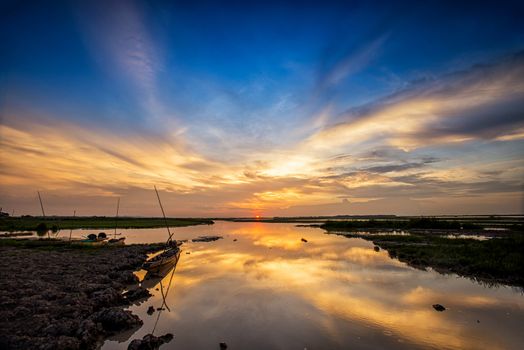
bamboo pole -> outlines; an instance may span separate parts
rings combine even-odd
[[[155,185],[154,187],[159,204],[162,212],[165,223],[169,236],[167,241],[166,242],[166,247],[169,243],[173,235],[170,231],[169,227],[165,214],[160,198],[157,189]]]
[[[44,219],[45,218],[45,214],[43,205],[40,193],[41,192],[37,191],[38,195],[41,208]]]
[[[120,196],[117,201],[117,207],[115,221],[115,226],[114,237],[116,240],[117,232],[117,222],[119,211]]]
[[[69,240],[69,242],[71,242],[72,236],[72,229],[70,229]],[[76,215],[76,210],[74,210],[74,212],[73,219]]]

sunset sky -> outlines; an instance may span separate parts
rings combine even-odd
[[[453,2],[315,2],[280,3],[220,2],[102,1],[2,1],[0,11],[0,206],[9,213],[39,215],[37,191],[41,192],[47,215],[114,215],[117,198],[121,198],[121,215],[160,215],[153,187],[159,187],[168,216],[260,216],[366,214],[523,214],[524,177],[524,6],[509,2],[457,4]]]

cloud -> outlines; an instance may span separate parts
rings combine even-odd
[[[360,71],[369,65],[387,39],[389,35],[385,33],[372,38],[368,41],[363,41],[357,47],[349,48],[333,60],[327,60],[319,71],[317,86],[317,90],[323,90],[335,86],[345,79]]]
[[[386,173],[403,171],[405,170],[421,168],[428,164],[434,163],[438,161],[438,159],[430,157],[421,162],[415,162],[400,164],[383,165],[375,166],[363,169],[365,171],[373,173]]]
[[[102,2],[90,2],[82,3],[78,10],[78,18],[84,34],[86,43],[91,55],[108,77],[122,81],[122,86],[132,86],[134,90],[133,94],[143,109],[145,118],[157,121],[162,119],[166,113],[165,108],[159,97],[158,88],[158,76],[164,67],[159,43],[154,40],[149,26],[146,22],[147,11],[134,1],[111,0]]]
[[[3,178],[2,182],[4,186],[25,184],[30,192],[35,180],[42,186],[57,189],[78,188],[80,183],[87,190],[97,182],[108,186],[132,186],[150,188],[152,183],[165,183],[167,178],[170,186],[180,190],[205,186],[205,179],[211,176],[203,171],[189,169],[201,162],[213,167],[215,176],[219,174],[221,166],[199,156],[183,145],[165,141],[162,137],[153,138],[152,135],[138,133],[119,136],[103,128],[86,127],[62,121],[48,123],[48,119],[25,116],[23,118],[7,115],[0,127],[1,140],[0,145],[5,153],[2,158],[3,168],[20,175],[16,179],[11,176]],[[21,118],[25,123],[19,123]]]
[[[520,53],[488,65],[475,66],[468,70],[452,74],[430,81],[418,82],[399,92],[364,106],[351,109],[337,117],[334,124],[327,125],[320,131],[309,138],[303,147],[309,149],[342,151],[349,145],[388,145],[403,149],[410,150],[435,144],[458,143],[478,139],[494,140],[514,135],[514,130],[524,128],[524,54]]]

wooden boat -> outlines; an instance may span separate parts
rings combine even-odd
[[[165,250],[161,253],[157,255],[145,262],[142,266],[143,269],[149,272],[157,272],[162,269],[166,268],[170,266],[175,266],[179,259],[181,250],[179,246],[178,242],[172,240],[173,235],[170,231],[162,204],[156,186],[154,187],[157,197],[162,213],[164,219],[166,224],[166,228],[168,232],[168,238],[166,242]]]
[[[89,234],[86,239],[72,241],[72,243],[85,245],[98,246],[104,245],[108,243],[106,233],[102,232],[98,234],[98,236],[95,234]]]
[[[117,235],[122,235],[122,233],[117,234],[117,229],[119,209],[120,198],[118,198],[117,205],[116,215],[115,218],[115,222],[114,237],[111,239],[109,239],[108,244],[111,245],[116,246],[120,246],[125,244],[125,237],[121,237],[117,239]]]
[[[158,271],[167,267],[176,265],[179,259],[181,250],[179,247],[170,247],[161,253],[155,256],[143,264],[142,268],[147,271],[152,272]]]
[[[82,240],[76,240],[71,242],[71,243],[76,244],[87,245],[96,246],[100,246],[104,245],[108,243],[106,239],[102,240],[95,239],[97,240],[88,239],[84,239]]]
[[[124,245],[125,243],[125,237],[123,237],[116,239],[118,238],[109,239],[107,242],[108,245]]]

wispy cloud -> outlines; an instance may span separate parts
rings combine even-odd
[[[319,71],[319,75],[317,85],[317,90],[324,90],[336,85],[345,79],[349,78],[353,74],[357,73],[373,62],[373,59],[378,53],[381,47],[386,41],[389,35],[390,34],[384,33],[361,43],[360,46],[349,48],[335,56],[335,59],[326,60],[325,64]]]
[[[487,65],[473,67],[469,70],[442,77],[433,81],[417,83],[402,91],[363,107],[352,109],[336,118],[338,123],[326,126],[307,141],[306,147],[316,149],[326,149],[330,150],[343,148],[348,145],[356,145],[371,141],[374,144],[387,144],[404,149],[413,149],[434,144],[443,144],[478,139],[494,139],[512,135],[516,137],[514,131],[523,127],[522,111],[524,110],[524,55],[518,54],[499,62]]]
[[[151,26],[147,25],[145,15],[146,11],[135,1],[112,0],[101,2],[88,2],[79,7],[78,16],[82,31],[85,33],[85,40],[94,59],[110,78],[122,81],[122,86],[129,85],[133,87],[133,97],[143,109],[142,115],[154,121],[162,120],[165,116],[166,110],[159,97],[158,88],[158,76],[163,69],[163,58],[161,46],[150,31]]]

